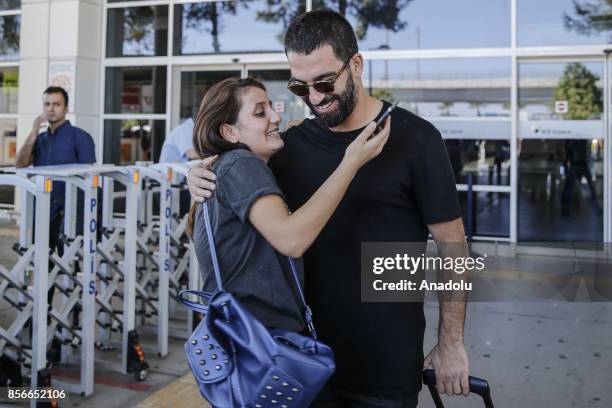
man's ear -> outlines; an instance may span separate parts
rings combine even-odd
[[[359,77],[362,75],[363,71],[363,57],[360,53],[356,53],[352,58],[352,64],[354,68],[354,70],[355,76]]]
[[[220,126],[220,132],[222,137],[228,141],[232,143],[237,143],[238,141],[238,137],[234,131],[233,126],[225,123]]]

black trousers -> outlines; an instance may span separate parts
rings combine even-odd
[[[63,242],[61,239],[61,235],[63,231],[63,220],[64,222],[63,212],[60,212],[57,216],[50,221],[49,232],[49,250],[50,248],[49,257],[53,252],[57,252],[60,257],[63,256]],[[48,306],[51,307],[55,291],[55,287],[53,284],[48,291]],[[48,269],[50,273],[54,266],[54,265],[49,258],[48,265]]]
[[[351,392],[335,389],[328,385],[326,385],[311,405],[312,408],[416,408],[418,404],[418,393],[411,395],[397,397],[375,396],[358,394]]]

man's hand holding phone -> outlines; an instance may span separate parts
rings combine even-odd
[[[394,102],[393,104],[389,106],[376,122],[376,125],[375,130],[373,133],[369,138],[371,138],[375,135],[379,133],[383,130],[383,124],[387,118],[391,113],[398,105],[399,102]]]

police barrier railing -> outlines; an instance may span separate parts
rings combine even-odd
[[[188,212],[181,212],[181,204],[180,193],[187,190],[186,177],[190,168],[198,163],[198,161],[184,163],[160,163],[149,166],[163,173],[168,173],[168,169],[172,169],[171,197],[172,208],[171,212],[169,241],[170,245],[170,275],[169,281],[171,292],[170,315],[175,318],[171,321],[178,323],[169,327],[169,335],[180,338],[188,338],[199,321],[198,316],[193,312],[187,311],[176,302],[178,291],[185,286],[189,289],[201,290],[201,283],[197,260],[192,242],[187,239],[186,231]],[[178,316],[186,314],[184,324],[180,321]]]
[[[80,384],[62,383],[54,379],[53,384],[67,390],[88,395],[92,393],[94,366],[127,373],[132,372],[139,381],[147,377],[148,369],[138,338],[135,305],[137,299],[147,304],[156,313],[157,351],[162,357],[168,353],[168,335],[187,337],[196,323],[192,314],[188,314],[186,324],[181,328],[169,330],[169,308],[174,307],[176,294],[183,288],[197,289],[201,286],[192,244],[185,239],[186,214],[180,214],[178,199],[173,200],[180,189],[185,190],[185,177],[190,165],[171,164],[150,166],[76,165],[12,169],[12,174],[4,174],[4,184],[23,186],[25,191],[21,206],[19,243],[15,246],[22,256],[19,263],[10,271],[3,269],[0,275],[0,292],[30,313],[19,313],[20,320],[8,330],[2,329],[0,355],[12,356],[22,364],[33,355],[15,334],[24,332],[29,320],[33,320],[34,350],[40,350],[32,367],[34,373],[47,366],[46,352],[60,346],[55,358],[64,363],[81,364]],[[64,252],[48,254],[49,204],[43,212],[44,199],[37,199],[36,217],[33,216],[36,179],[46,178],[49,189],[52,181],[62,181],[66,185],[63,234]],[[157,226],[156,252],[144,245],[142,234],[150,225],[138,225],[139,217],[152,224],[152,200],[144,200],[141,189],[142,179],[155,181],[159,187],[160,208]],[[53,307],[47,312],[47,290],[40,289],[45,296],[33,296],[23,289],[26,271],[36,259],[36,277],[47,278],[40,288],[56,288],[58,292]],[[118,345],[121,349],[121,364],[111,358],[101,358],[102,351],[95,350],[94,343],[102,350],[109,350]],[[125,217],[115,217],[113,198],[121,194],[125,200]],[[139,271],[138,259],[155,263],[155,277]],[[83,232],[77,231],[76,224],[78,208],[83,205]],[[100,183],[103,187],[101,220],[97,220],[99,207],[97,189]],[[114,193],[115,181],[124,186],[126,192]],[[47,249],[34,256],[35,250],[46,240]],[[76,204],[79,191],[85,195],[84,204]],[[121,332],[121,342],[110,338],[113,332]],[[31,245],[34,222],[36,247]],[[99,242],[97,237],[98,223],[102,232]],[[174,308],[178,314],[185,313],[181,308]],[[42,307],[41,312],[35,316],[34,311]],[[152,297],[150,287],[157,289]],[[47,267],[43,275],[41,265]],[[96,321],[99,330],[95,336]],[[38,376],[32,375],[35,384]]]
[[[21,367],[29,365],[31,374],[30,387],[38,387],[38,374],[46,369],[47,331],[47,297],[48,283],[49,221],[51,181],[43,176],[35,176],[29,179],[17,174],[11,169],[4,169],[0,174],[0,185],[13,186],[17,188],[21,196],[31,203],[36,199],[36,226],[33,232],[30,224],[29,236],[24,232],[16,249],[19,256],[17,261],[10,270],[0,264],[0,295],[16,309],[18,315],[8,328],[0,328],[0,354],[3,364],[11,363],[18,365],[16,370],[11,370],[16,382],[21,382]],[[31,280],[27,275],[28,270],[32,271]],[[36,238],[32,245],[32,231]],[[3,374],[7,375],[8,371],[3,367]],[[30,405],[35,407],[35,401]]]
[[[56,249],[45,257],[51,267],[48,278],[49,293],[60,292],[59,303],[48,299],[49,306],[46,312],[47,331],[48,335],[46,347],[54,353],[46,355],[56,362],[68,362],[72,354],[73,347],[80,347],[80,380],[78,384],[53,379],[53,385],[69,391],[90,395],[93,391],[94,356],[95,318],[89,318],[95,316],[96,278],[97,212],[98,202],[97,193],[99,184],[98,167],[87,165],[60,165],[15,169],[16,173],[30,176],[43,176],[52,181],[65,183],[64,229],[62,243]],[[77,190],[83,193],[82,214],[77,210]],[[76,232],[75,223],[80,214],[83,227],[82,231]],[[20,226],[24,230],[28,231],[30,218],[24,217],[25,222]],[[35,241],[41,238],[38,231],[35,235]],[[35,222],[38,226],[38,215]]]
[[[151,327],[156,332],[157,342],[156,350],[159,356],[164,356],[168,354],[169,300],[169,283],[171,270],[170,255],[170,236],[172,204],[171,184],[172,180],[172,168],[164,171],[143,165],[133,166],[140,172],[143,188],[139,194],[139,211],[137,244],[138,248],[137,283],[138,297],[141,302],[141,310],[136,311],[140,318],[139,330],[146,331],[147,327]],[[156,214],[154,207],[158,209]],[[151,324],[147,325],[150,320]]]
[[[121,349],[121,363],[116,363],[112,358],[96,359],[97,366],[124,373],[133,373],[137,380],[142,381],[148,376],[148,368],[136,330],[135,307],[137,292],[142,293],[137,285],[137,234],[138,201],[141,187],[140,171],[132,166],[107,166],[98,172],[103,178],[102,221],[102,238],[96,249],[100,259],[100,283],[97,298],[103,312],[98,318],[100,327],[96,344],[99,350],[109,352],[115,349],[117,344]],[[114,185],[116,181],[125,188],[125,217],[119,221],[114,215]],[[121,332],[121,339],[118,343],[111,337],[114,332]],[[115,309],[114,305],[118,301],[122,303],[122,309]]]

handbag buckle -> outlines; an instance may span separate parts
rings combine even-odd
[[[313,315],[311,310],[309,306],[306,306],[305,311],[305,319],[307,327],[312,337],[316,340],[317,338],[316,331],[313,322]]]

